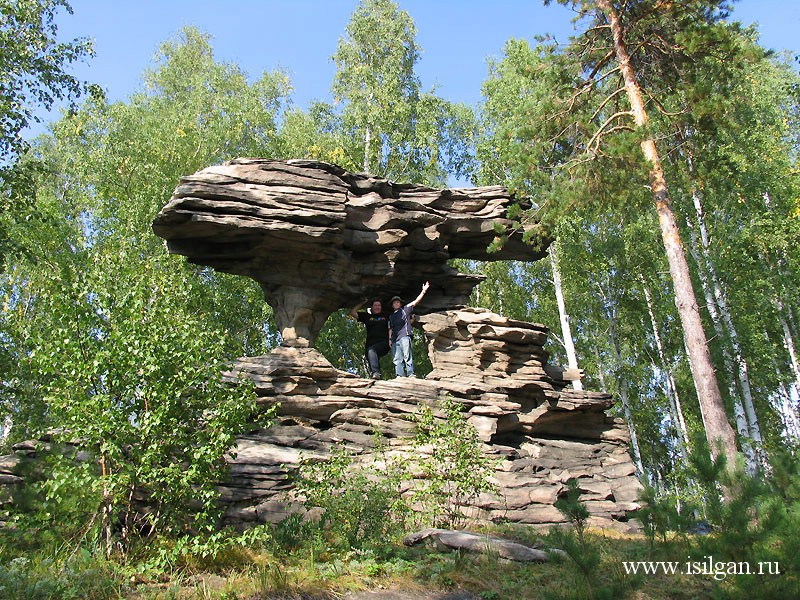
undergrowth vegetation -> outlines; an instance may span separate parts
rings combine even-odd
[[[98,523],[80,523],[82,495],[66,487],[58,504],[46,503],[32,493],[24,512],[0,531],[0,597],[37,599],[106,598],[170,599],[175,598],[261,599],[272,598],[335,598],[349,591],[388,588],[404,589],[411,597],[425,590],[460,590],[482,600],[529,598],[558,599],[787,598],[800,596],[800,468],[793,453],[776,454],[769,476],[751,477],[740,464],[730,469],[723,459],[713,460],[701,444],[691,458],[691,478],[697,491],[695,502],[679,502],[644,485],[638,516],[639,534],[593,528],[582,499],[581,479],[570,479],[556,505],[564,518],[564,525],[546,531],[516,524],[476,525],[461,505],[493,490],[490,478],[493,466],[480,456],[480,445],[455,405],[445,401],[442,406],[424,409],[416,419],[419,462],[394,453],[387,440],[376,439],[375,459],[364,463],[342,448],[325,461],[306,461],[296,473],[295,492],[306,508],[277,523],[239,532],[231,530],[155,536],[107,557]],[[464,527],[552,551],[547,563],[513,563],[491,552],[479,554],[403,545],[403,535],[427,526]],[[429,488],[408,483],[413,475],[429,483]]]

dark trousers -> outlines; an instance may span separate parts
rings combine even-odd
[[[388,341],[384,342],[381,342],[365,347],[365,354],[370,368],[371,374],[380,376],[380,367],[379,362],[381,357],[389,353],[389,349]]]

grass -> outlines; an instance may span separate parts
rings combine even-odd
[[[596,565],[587,574],[570,558],[553,557],[550,562],[539,564],[514,563],[490,554],[475,554],[424,547],[407,548],[397,543],[379,554],[369,551],[334,552],[314,546],[302,546],[277,554],[270,547],[231,548],[213,559],[184,564],[168,573],[141,572],[135,562],[113,564],[89,552],[72,553],[72,558],[18,557],[7,562],[8,548],[0,556],[0,597],[56,600],[63,598],[121,598],[135,600],[241,600],[342,598],[345,593],[381,589],[406,590],[411,598],[431,591],[466,590],[482,600],[633,598],[637,600],[664,600],[704,598],[745,598],[738,588],[742,575],[716,580],[710,574],[626,574],[623,561],[666,561],[686,565],[687,555],[701,552],[701,538],[677,537],[652,548],[645,537],[606,530],[587,529],[585,552],[597,553]],[[545,547],[555,547],[570,532],[538,532],[529,527],[494,527],[490,533]]]

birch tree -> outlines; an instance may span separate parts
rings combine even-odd
[[[356,140],[344,148],[345,159],[342,166],[401,181],[412,181],[430,184],[444,184],[448,173],[464,175],[469,165],[471,148],[473,115],[466,106],[446,101],[432,92],[423,92],[420,80],[415,71],[421,50],[416,41],[416,27],[410,15],[391,0],[362,0],[351,19],[333,57],[336,68],[332,89],[336,104],[341,106],[341,119],[338,125],[347,139]]]
[[[87,37],[64,42],[59,40],[56,19],[60,8],[71,15],[72,9],[67,0],[1,0],[0,5],[0,113],[3,117],[0,124],[0,176],[5,168],[27,146],[20,133],[29,125],[40,120],[39,111],[51,109],[57,101],[64,100],[75,102],[90,86],[69,74],[71,64],[93,56],[93,44]]]
[[[746,31],[736,39],[745,57],[746,69],[728,85],[719,88],[706,84],[706,105],[720,107],[718,118],[702,121],[689,118],[678,124],[676,144],[667,164],[675,184],[678,210],[682,211],[691,243],[687,245],[693,257],[710,319],[716,333],[711,348],[724,368],[718,374],[728,380],[729,393],[748,462],[754,467],[753,449],[762,463],[767,447],[780,441],[771,429],[773,405],[764,400],[778,392],[785,380],[778,380],[770,356],[783,353],[780,347],[781,298],[793,297],[796,278],[787,259],[799,240],[792,212],[796,195],[793,173],[797,147],[796,100],[791,92],[798,78],[793,68],[776,56],[758,56],[754,33]],[[706,63],[709,81],[720,80],[728,67]]]
[[[18,207],[9,233],[15,251],[6,254],[0,285],[0,336],[3,340],[0,380],[1,409],[14,417],[8,442],[38,437],[51,430],[55,441],[73,443],[77,436],[93,460],[78,463],[68,456],[57,456],[58,484],[78,490],[88,511],[81,526],[110,552],[120,542],[126,548],[137,537],[197,530],[212,531],[216,523],[218,488],[235,436],[260,419],[248,386],[233,389],[221,379],[231,357],[268,351],[269,312],[258,287],[244,278],[221,276],[171,255],[150,228],[154,217],[184,174],[238,155],[273,155],[277,132],[276,119],[288,91],[282,73],[266,73],[251,83],[239,67],[217,63],[207,36],[189,28],[162,46],[153,68],[145,74],[144,91],[113,105],[94,97],[52,125],[53,135],[40,138],[31,150],[46,168],[37,174],[35,193],[29,205]],[[154,509],[144,516],[131,509],[144,492]]]
[[[578,370],[578,363],[569,315],[567,311],[561,273],[558,260],[558,244],[556,239],[550,246],[548,251],[552,274],[556,300],[558,309],[564,347],[567,357],[567,363],[569,368],[573,370]],[[574,390],[582,390],[583,386],[581,380],[576,378],[570,382]],[[625,398],[624,402],[627,411],[627,398]]]

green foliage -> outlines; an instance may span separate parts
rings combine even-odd
[[[378,445],[375,456],[368,462],[359,459],[343,448],[336,449],[326,461],[304,461],[299,471],[295,486],[307,509],[318,507],[324,510],[322,525],[330,547],[337,549],[353,549],[385,552],[388,541],[394,540],[412,518],[411,506],[421,507],[421,512],[413,519],[437,526],[458,527],[468,518],[464,508],[479,499],[480,494],[497,492],[491,478],[494,469],[494,460],[485,455],[476,431],[467,421],[458,403],[449,399],[442,403],[441,412],[434,412],[430,407],[422,407],[416,418],[417,432],[414,442],[415,454],[402,458],[388,454]],[[297,516],[291,516],[275,529],[274,542],[285,551],[304,546],[315,548],[319,539],[320,529]],[[408,483],[414,481],[410,493],[404,491]]]
[[[534,211],[516,216],[522,226],[542,220],[558,238],[567,308],[588,388],[600,386],[617,395],[627,387],[631,414],[627,421],[638,436],[644,467],[665,485],[679,485],[676,497],[694,494],[686,475],[684,436],[702,427],[684,348],[655,219],[647,210],[649,193],[636,137],[626,130],[629,108],[620,89],[620,78],[608,71],[609,30],[594,2],[571,2],[588,20],[600,19],[566,47],[548,39],[508,41],[501,59],[492,64],[483,89],[482,136],[478,144],[481,184],[503,183],[533,198]],[[702,199],[710,243],[705,255],[717,271],[719,291],[726,295],[741,347],[742,363],[749,371],[756,410],[767,449],[783,446],[784,423],[792,423],[792,415],[778,409],[794,376],[784,345],[798,336],[794,310],[785,308],[796,304],[797,253],[788,249],[788,239],[797,247],[795,188],[797,121],[795,68],[765,54],[755,43],[755,32],[721,20],[726,8],[717,2],[666,5],[646,2],[619,6],[627,37],[635,42],[634,64],[651,99],[651,129],[658,135],[678,223],[695,222],[694,196]],[[551,326],[559,319],[547,298],[551,288],[545,268],[526,265],[533,277],[520,276],[517,266],[507,265],[503,274],[495,271],[476,294],[481,305],[508,309],[515,294],[526,296],[528,307],[536,306],[535,319]],[[721,388],[739,393],[736,373],[723,368],[725,351],[732,355],[727,333],[709,338]],[[613,327],[620,342],[619,353],[607,340]],[[656,348],[649,308],[664,351]],[[554,359],[561,360],[559,344],[552,343]],[[702,252],[697,241],[686,246]],[[668,48],[662,45],[667,38],[676,42]],[[498,231],[498,245],[508,232]],[[699,275],[704,265],[691,265]],[[736,398],[725,398],[729,408]]]
[[[641,524],[648,541],[650,555],[653,553],[656,537],[660,538],[662,543],[666,543],[670,532],[674,530],[679,522],[680,516],[673,502],[659,498],[657,490],[649,482],[645,482],[638,498],[640,505],[635,517]],[[679,529],[686,529],[685,525]]]
[[[39,288],[34,299],[41,311],[18,332],[26,347],[23,365],[25,377],[40,383],[34,392],[42,396],[46,418],[42,425],[58,426],[55,441],[77,443],[94,455],[97,466],[95,485],[85,491],[102,489],[102,501],[95,508],[108,528],[118,521],[123,523],[121,535],[127,545],[133,532],[185,527],[188,515],[195,528],[213,524],[216,491],[214,484],[223,478],[226,467],[224,456],[253,415],[253,393],[245,384],[233,388],[220,379],[227,359],[215,333],[205,330],[202,322],[175,304],[176,290],[187,289],[185,279],[168,272],[154,258],[131,273],[112,256],[96,253],[94,269],[81,272],[67,268],[55,277],[55,289]],[[84,464],[71,468],[72,458],[67,456],[60,467],[62,480],[71,472],[77,488],[86,475]],[[146,516],[137,515],[133,497],[143,493],[154,510]],[[110,278],[117,279],[119,272],[126,272],[127,292],[116,293]]]
[[[563,552],[580,570],[586,590],[586,597],[597,599],[605,598],[610,599],[621,597],[637,583],[628,579],[618,565],[603,574],[600,568],[603,562],[604,549],[599,541],[593,541],[585,530],[590,513],[580,499],[582,493],[579,480],[574,478],[567,481],[567,490],[555,501],[555,506],[573,527],[569,531],[555,526],[549,533],[548,542],[555,548]],[[550,554],[554,559],[562,555],[556,551]]]
[[[693,458],[699,481],[706,491],[708,517],[714,528],[714,533],[698,541],[699,553],[716,556],[721,560],[754,565],[761,563],[777,563],[782,576],[769,575],[732,577],[725,591],[725,597],[746,598],[755,593],[770,597],[793,596],[800,593],[800,548],[797,539],[800,509],[800,497],[793,493],[800,475],[796,466],[786,469],[790,453],[786,452],[779,460],[778,479],[764,479],[747,474],[742,464],[733,469],[726,469],[724,461],[719,460],[712,462],[704,456],[709,452],[701,447]],[[785,493],[779,485],[789,483]],[[796,464],[796,456],[790,460]]]
[[[73,447],[40,443],[33,460],[23,460],[14,471],[25,479],[25,485],[17,486],[12,490],[13,508],[4,512],[4,519],[11,525],[2,531],[3,544],[33,553],[61,548],[81,547],[86,539],[92,542],[100,537],[100,521],[86,515],[96,515],[96,510],[102,501],[97,465],[86,456],[76,453]]]
[[[145,90],[127,102],[110,105],[95,97],[54,125],[54,139],[42,139],[35,152],[44,168],[34,173],[31,188],[36,192],[6,221],[13,252],[6,255],[0,286],[3,294],[0,399],[4,414],[12,417],[11,441],[38,436],[52,429],[55,443],[77,443],[91,458],[77,464],[69,455],[55,455],[57,476],[42,486],[45,508],[76,494],[84,515],[75,514],[76,523],[95,523],[91,535],[102,535],[106,548],[130,548],[138,536],[203,530],[212,538],[217,511],[215,484],[226,476],[226,456],[238,433],[270,416],[254,414],[254,397],[247,385],[231,386],[221,379],[232,356],[261,353],[268,347],[269,316],[255,284],[194,267],[168,255],[162,242],[151,233],[151,221],[183,174],[234,155],[268,155],[276,137],[275,117],[288,86],[283,74],[266,74],[252,84],[238,68],[215,62],[208,37],[188,27],[179,40],[162,45],[155,68],[146,75]],[[138,508],[145,500],[152,510],[144,515]]]
[[[344,311],[339,311],[329,316],[315,343],[315,347],[337,368],[358,374],[363,377],[370,377],[370,372],[364,354],[365,327],[346,315]]]
[[[354,13],[333,57],[337,69],[332,88],[336,103],[343,103],[342,111],[337,124],[343,146],[341,166],[353,170],[361,170],[398,181],[410,181],[432,185],[443,185],[448,174],[465,175],[470,166],[471,141],[474,137],[474,115],[468,107],[443,100],[432,93],[423,93],[414,68],[421,52],[415,41],[416,29],[410,16],[390,0],[363,0]]]
[[[325,549],[325,541],[322,534],[323,531],[318,522],[298,512],[293,512],[273,526],[271,550],[278,557],[289,556],[302,549],[310,549],[313,556]],[[301,468],[300,480],[314,476]],[[318,486],[319,482],[310,481],[309,486]]]
[[[157,577],[166,572],[179,572],[183,569],[201,569],[220,571],[250,564],[250,558],[245,549],[262,547],[271,541],[271,528],[267,525],[257,525],[239,532],[232,528],[209,529],[181,535],[161,536],[153,540],[148,540],[136,547],[136,555],[131,562],[139,572],[147,573]]]
[[[409,510],[408,505],[399,492],[403,478],[402,470],[384,456],[377,456],[373,462],[365,464],[356,462],[353,457],[345,448],[339,448],[324,462],[306,462],[301,466],[295,488],[308,507],[318,507],[324,510],[324,523],[330,535],[329,542],[336,548],[380,551],[386,548],[386,542],[396,537],[403,530]]]
[[[412,491],[412,501],[421,503],[425,511],[423,517],[436,527],[457,527],[463,525],[469,516],[465,511],[468,505],[478,500],[480,495],[496,493],[497,489],[492,480],[496,461],[486,454],[477,432],[464,415],[462,405],[449,397],[443,400],[436,411],[428,406],[421,406],[416,418],[417,431],[414,443],[417,453],[413,468],[419,480]]]
[[[767,477],[749,475],[741,463],[729,469],[723,456],[713,460],[702,439],[697,441],[690,457],[694,478],[702,491],[700,504],[677,511],[671,498],[656,496],[649,487],[641,500],[645,503],[637,518],[642,521],[653,553],[653,538],[657,533],[661,538],[660,552],[675,556],[678,552],[699,563],[711,559],[721,573],[736,564],[736,574],[715,575],[719,584],[714,597],[726,598],[771,597],[795,597],[800,591],[800,543],[797,538],[800,509],[800,497],[797,493],[799,476],[796,457],[789,451],[776,452],[773,472]],[[693,522],[687,517],[693,512],[706,518],[699,523]]]
[[[580,496],[582,493],[578,479],[572,478],[567,481],[567,491],[559,496],[554,505],[564,516],[574,529],[580,543],[585,545],[585,537],[584,535],[587,521],[589,517],[589,513],[585,506],[580,501]]]
[[[0,126],[0,175],[4,180],[8,174],[4,163],[15,158],[26,146],[20,134],[31,123],[40,121],[37,110],[49,110],[56,101],[66,99],[73,101],[88,87],[66,71],[70,65],[93,54],[93,46],[89,39],[83,38],[61,43],[57,38],[56,14],[62,8],[71,14],[72,10],[67,0],[1,0],[0,5],[0,101],[0,112],[3,116]]]
[[[71,14],[71,8],[66,0],[1,0],[0,5],[0,121],[0,261],[7,252],[14,251],[15,245],[9,238],[9,230],[21,216],[18,212],[30,205],[29,197],[35,189],[35,179],[44,167],[38,160],[25,154],[30,145],[22,138],[22,130],[36,122],[40,122],[42,113],[51,109],[57,101],[68,100],[73,104],[86,90],[96,97],[102,97],[99,87],[83,83],[68,72],[70,65],[93,54],[92,42],[85,38],[62,42],[57,39],[56,15],[61,7]]]
[[[59,561],[48,558],[29,558],[22,555],[0,563],[0,597],[33,600],[99,600],[119,597],[122,587],[120,574],[116,570],[114,565],[86,551],[81,551],[63,560]]]

